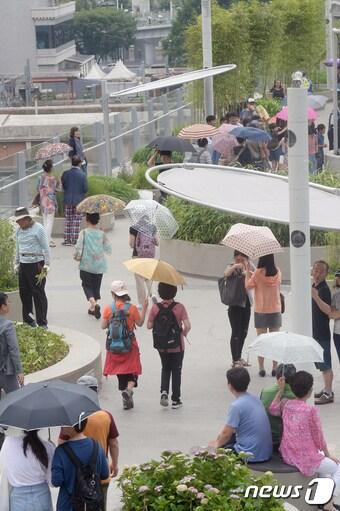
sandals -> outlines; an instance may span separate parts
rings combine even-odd
[[[233,360],[231,368],[240,367],[248,367],[252,365],[248,363],[248,362],[243,359],[239,359],[238,361],[234,361]]]

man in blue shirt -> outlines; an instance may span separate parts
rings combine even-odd
[[[22,309],[23,321],[34,327],[37,324],[42,327],[47,328],[47,312],[48,304],[45,289],[46,278],[37,280],[37,276],[44,270],[45,275],[49,268],[50,261],[49,244],[47,234],[45,228],[40,224],[34,221],[25,207],[19,207],[15,212],[15,220],[19,226],[16,232],[16,257],[15,261],[19,272],[19,291],[22,304]],[[33,315],[33,300],[36,314],[36,322]]]
[[[231,448],[237,453],[243,452],[252,453],[249,462],[260,462],[269,460],[272,455],[272,435],[269,420],[264,407],[259,398],[247,392],[250,381],[250,377],[248,371],[242,367],[236,367],[227,371],[228,388],[236,399],[230,406],[225,425],[215,441],[210,444],[216,448],[220,447]]]

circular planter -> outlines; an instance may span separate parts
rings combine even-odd
[[[9,298],[10,306],[10,311],[7,317],[11,320],[14,321],[22,321],[22,305],[19,292],[19,288],[17,290],[6,292]]]
[[[79,377],[88,374],[95,376],[100,383],[102,375],[101,349],[99,343],[94,339],[78,331],[49,325],[49,329],[53,332],[60,335],[64,335],[66,341],[69,346],[69,353],[63,360],[47,368],[25,376],[25,383],[33,383],[51,380],[60,379],[67,382],[76,383]]]
[[[160,247],[160,258],[176,267],[177,270],[189,275],[199,276],[216,279],[221,277],[227,265],[233,261],[233,249],[220,245],[202,244],[173,239],[171,240],[161,240]],[[285,283],[290,281],[290,262],[289,247],[285,247],[283,252],[275,255],[275,259],[282,274],[282,279]],[[311,247],[311,260],[327,259],[327,247]]]
[[[114,229],[115,221],[115,217],[114,213],[107,213],[100,216],[100,228],[104,230],[105,232],[110,231]],[[64,224],[65,220],[64,217],[55,217],[53,227],[52,237],[63,237],[64,233]],[[41,216],[35,216],[35,220],[42,224],[43,220]],[[85,217],[83,217],[81,223],[81,229],[86,227]]]

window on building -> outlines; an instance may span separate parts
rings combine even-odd
[[[65,44],[73,40],[72,20],[70,20],[54,25],[42,25],[36,26],[36,45],[37,49],[45,49],[56,48]]]

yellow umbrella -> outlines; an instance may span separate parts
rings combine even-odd
[[[175,286],[186,284],[182,275],[171,265],[164,261],[152,258],[135,258],[124,262],[124,266],[131,272],[153,281],[166,283]]]
[[[111,212],[117,212],[123,209],[127,205],[122,200],[108,195],[102,194],[98,194],[86,198],[77,205],[77,213],[96,213],[103,214]]]

